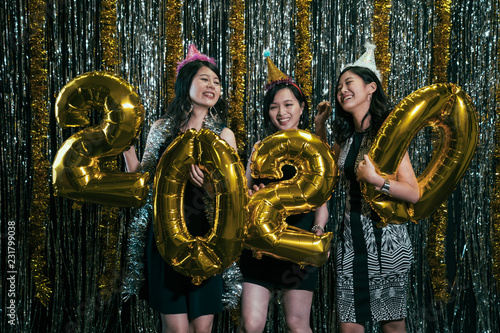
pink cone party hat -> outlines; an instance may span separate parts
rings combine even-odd
[[[177,69],[177,73],[179,73],[180,69],[186,64],[192,61],[198,60],[205,61],[209,62],[215,66],[217,66],[215,61],[214,58],[212,58],[204,54],[200,53],[194,44],[190,44],[188,48],[188,53],[186,57],[183,61],[179,62],[178,63]]]

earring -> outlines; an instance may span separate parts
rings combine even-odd
[[[216,121],[217,117],[217,115],[216,111],[217,111],[214,106],[213,106],[209,108],[209,113],[213,120]]]
[[[191,101],[188,98],[188,101],[190,105],[189,109],[186,111],[185,112],[185,116],[187,120],[190,116],[194,108],[194,107]]]
[[[372,100],[372,94],[368,94],[368,102],[371,102]]]

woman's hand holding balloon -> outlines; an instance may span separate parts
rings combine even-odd
[[[265,185],[261,183],[258,185],[254,184],[249,190],[249,196],[253,195],[256,192],[265,187]]]
[[[202,170],[200,169],[198,165],[192,164],[190,170],[190,180],[192,184],[199,188],[203,187],[204,183],[204,174]]]
[[[372,185],[378,190],[383,185],[384,181],[383,177],[378,174],[370,158],[365,154],[364,156],[364,160],[360,162],[358,167],[357,174],[358,181],[362,181],[368,183]]]

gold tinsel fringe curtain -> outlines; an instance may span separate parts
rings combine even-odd
[[[105,301],[109,299],[113,293],[117,293],[118,285],[118,280],[121,271],[120,230],[119,210],[117,207],[101,206],[101,220],[99,224],[99,235],[101,242],[102,261],[103,263],[102,272],[97,280],[101,298]],[[100,19],[100,41],[102,52],[102,68],[119,76],[117,70],[120,63],[119,48],[117,34],[117,0],[104,0],[101,2]],[[117,160],[104,163],[104,167],[111,171],[118,171]]]
[[[33,124],[31,132],[32,142],[31,155],[33,159],[33,193],[31,202],[30,223],[29,230],[30,234],[29,243],[31,250],[30,268],[35,287],[35,296],[45,307],[49,303],[52,292],[51,284],[47,273],[47,257],[46,252],[47,248],[46,225],[48,221],[48,212],[50,196],[49,186],[50,164],[48,160],[48,137],[49,111],[47,107],[48,92],[47,87],[47,68],[48,64],[47,53],[45,49],[45,22],[45,1],[30,1],[28,8],[28,12],[30,39],[29,38],[30,50],[29,56],[30,60],[29,83],[31,95],[31,108],[33,115]],[[14,238],[13,242],[8,244],[9,249],[14,249],[16,243]],[[9,265],[9,272],[17,272],[16,268]],[[16,251],[7,251],[11,254]]]
[[[448,205],[446,200],[437,211],[431,216],[428,240],[427,258],[429,266],[431,283],[435,301],[447,301],[449,298],[449,282],[446,277],[446,262],[445,258],[446,248],[446,232],[448,225]],[[435,17],[432,60],[431,75],[431,83],[448,83],[448,69],[450,57],[449,48],[451,33],[451,0],[441,0],[435,2]],[[436,147],[438,143],[434,142],[432,146]]]

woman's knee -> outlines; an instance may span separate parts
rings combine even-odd
[[[311,332],[310,322],[310,318],[299,315],[290,314],[285,317],[286,321],[286,324],[289,332]]]
[[[283,293],[283,300],[286,323],[289,331],[292,332],[311,332],[310,323],[310,317],[313,292],[308,290],[285,290]]]
[[[264,331],[266,322],[267,316],[266,316],[259,312],[255,312],[249,313],[248,312],[242,314],[240,326],[240,332],[247,333],[260,333]]]
[[[185,332],[189,332],[189,323],[187,317],[187,315],[183,314],[161,314],[162,329],[162,333],[172,333]]]
[[[190,332],[199,333],[211,333],[212,331],[213,322],[214,316],[212,315],[205,315],[196,318],[190,322]]]

